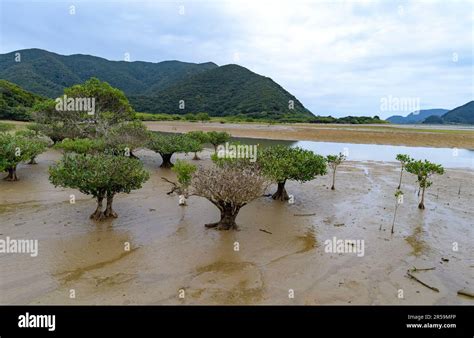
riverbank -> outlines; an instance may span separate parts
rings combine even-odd
[[[474,149],[474,129],[456,128],[429,127],[425,126],[421,127],[393,125],[349,125],[327,124],[260,124],[252,123],[246,124],[242,123],[236,124],[227,123],[223,124],[210,122],[187,122],[164,121],[160,122],[144,122],[149,130],[164,132],[174,132],[183,133],[196,130],[209,131],[225,131],[236,137],[288,140],[298,140],[321,141],[351,143],[397,145],[448,148],[452,147]]]
[[[0,237],[38,239],[38,255],[14,254],[0,254],[0,304],[345,304],[473,304],[473,299],[456,294],[461,289],[473,290],[472,277],[474,262],[472,248],[474,209],[474,183],[472,170],[448,169],[445,175],[434,177],[434,184],[426,194],[426,210],[418,211],[414,176],[406,174],[404,180],[405,202],[399,207],[394,234],[390,234],[395,199],[393,194],[398,182],[399,168],[395,163],[372,162],[346,162],[338,169],[336,191],[330,191],[331,176],[325,176],[304,184],[288,182],[287,191],[295,197],[295,204],[277,202],[265,196],[244,207],[236,218],[241,230],[224,232],[204,228],[204,224],[215,221],[219,214],[216,208],[204,198],[191,197],[186,207],[178,206],[178,197],[166,195],[170,188],[161,178],[176,179],[172,171],[159,168],[160,156],[150,151],[136,152],[152,176],[142,189],[117,196],[114,206],[120,217],[98,224],[87,218],[95,207],[95,201],[73,189],[54,188],[48,181],[48,166],[60,158],[58,151],[50,150],[38,157],[38,165],[19,165],[19,182],[0,181]],[[325,241],[336,239],[365,240],[364,254],[326,252]],[[440,290],[434,291],[407,277],[406,272],[414,267],[436,269],[413,273],[422,281]],[[192,154],[179,156],[198,164],[209,164],[209,151],[204,151],[202,161],[192,161]],[[75,204],[70,203],[71,194],[75,195]],[[240,251],[234,251],[236,241]],[[453,243],[457,243],[457,251],[453,250]],[[70,298],[72,289],[76,298]]]
[[[422,147],[459,148],[474,149],[474,129],[466,126],[404,125],[356,125],[334,124],[275,124],[241,123],[195,122],[173,121],[144,121],[147,128],[152,131],[183,133],[196,130],[209,131],[226,131],[235,137],[239,137],[294,141],[298,140],[369,144],[416,146]],[[25,128],[30,122],[0,120],[0,122],[13,124],[17,130]]]

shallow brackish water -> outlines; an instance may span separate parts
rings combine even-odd
[[[295,147],[297,146],[325,156],[331,154],[335,154],[342,153],[347,154],[347,159],[353,161],[373,161],[396,162],[395,158],[397,154],[407,154],[416,159],[428,159],[432,162],[440,164],[448,168],[465,168],[474,169],[474,143],[473,149],[428,147],[396,146],[390,145],[368,144],[329,142],[302,141],[275,140],[252,138],[233,137],[233,140],[243,144],[269,146],[279,144]],[[157,133],[168,134],[162,132]]]
[[[474,150],[464,149],[421,147],[396,146],[388,145],[366,144],[326,142],[304,141],[287,141],[265,140],[246,138],[237,138],[235,139],[243,144],[261,144],[265,146],[275,144],[285,144],[293,146],[297,146],[325,156],[330,154],[347,153],[348,160],[357,161],[377,161],[394,162],[397,154],[407,154],[416,159],[428,159],[432,162],[437,163],[449,168],[467,168],[474,169]]]
[[[177,206],[177,197],[165,195],[169,187],[160,177],[175,178],[170,170],[158,169],[160,156],[148,151],[137,152],[152,175],[143,188],[128,195],[118,195],[114,204],[120,218],[97,224],[88,219],[96,203],[89,197],[70,189],[54,188],[47,180],[47,167],[61,156],[56,152],[50,151],[38,157],[39,165],[20,165],[18,172],[20,182],[0,182],[0,237],[39,239],[39,256],[0,254],[0,304],[472,304],[473,300],[455,293],[463,287],[472,290],[474,262],[472,249],[474,209],[474,171],[449,169],[443,177],[434,177],[434,186],[427,191],[426,211],[418,210],[414,176],[406,174],[404,180],[405,199],[399,209],[394,234],[389,234],[395,201],[393,194],[398,182],[398,166],[390,163],[352,161],[344,163],[338,172],[336,192],[329,189],[331,177],[325,176],[304,184],[289,182],[287,188],[295,197],[295,204],[282,203],[263,197],[243,207],[237,219],[241,231],[221,232],[203,227],[218,218],[218,210],[203,198],[191,197],[186,207]],[[324,242],[334,237],[341,239],[365,240],[365,254],[360,258],[354,254],[326,253]],[[419,268],[435,267],[437,269],[418,273],[419,279],[440,289],[437,293],[406,277],[406,270],[415,266]],[[76,204],[69,204],[70,194],[76,194]],[[404,290],[404,299],[398,298],[398,290]],[[287,297],[291,288],[294,292],[294,300]],[[202,156],[208,159],[196,163],[208,163],[209,152]],[[76,298],[69,298],[71,289],[75,290]],[[239,242],[239,251],[234,251],[235,242]],[[458,251],[453,251],[453,242],[458,244]],[[184,289],[184,299],[178,297]]]

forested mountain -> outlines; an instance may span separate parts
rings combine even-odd
[[[84,82],[92,77],[96,77],[123,91],[129,98],[134,109],[138,112],[176,114],[206,112],[214,116],[243,115],[255,118],[307,117],[312,115],[296,98],[271,79],[254,73],[243,67],[235,65],[218,66],[212,62],[197,64],[174,61],[166,61],[157,63],[141,62],[110,61],[102,58],[86,55],[75,55],[65,56],[38,49],[27,49],[0,55],[0,78],[8,80],[31,92],[51,98],[61,96],[64,88]],[[180,101],[184,100],[184,109],[180,109]]]
[[[474,124],[474,100],[467,103],[448,112],[441,117],[444,123],[468,124]]]
[[[61,95],[64,88],[84,82],[92,77],[96,77],[124,91],[127,95],[136,94],[142,94],[162,89],[187,77],[217,67],[217,65],[211,62],[200,64],[188,63],[177,61],[166,61],[157,63],[143,62],[110,61],[99,57],[79,54],[66,56],[39,49],[27,49],[0,55],[0,78],[8,80],[19,85],[29,91],[52,98]],[[20,57],[19,62],[16,60],[17,52]]]
[[[231,64],[213,69],[193,76],[179,82],[163,90],[159,90],[149,95],[130,96],[130,100],[133,106],[142,108],[140,110],[155,113],[168,113],[179,114],[191,112],[206,112],[214,116],[223,116],[241,114],[252,116],[257,115],[268,117],[272,114],[286,114],[308,116],[313,116],[296,98],[271,79],[254,73],[243,67]]]

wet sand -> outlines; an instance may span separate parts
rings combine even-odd
[[[191,122],[161,121],[163,122],[145,122],[149,130],[165,132],[187,132],[196,130],[209,131],[213,130],[230,132],[234,137],[242,137],[287,140],[297,140],[320,141],[351,143],[397,145],[433,147],[453,147],[474,149],[474,129],[456,128],[449,126],[422,126],[418,127],[395,125],[348,125],[326,124],[285,124],[227,123],[223,124],[214,122],[209,123]]]
[[[95,207],[95,201],[75,190],[55,188],[47,181],[47,167],[61,157],[58,152],[51,150],[39,156],[37,165],[19,165],[19,182],[0,181],[0,238],[39,239],[39,253],[37,257],[21,254],[0,254],[0,304],[326,304],[473,304],[473,299],[455,294],[461,289],[473,290],[474,257],[472,248],[474,209],[474,171],[448,169],[444,176],[434,178],[434,186],[427,191],[426,211],[418,211],[413,176],[405,175],[405,200],[399,209],[394,235],[390,234],[395,200],[393,194],[398,182],[398,166],[392,163],[348,162],[341,166],[337,176],[336,191],[330,191],[330,175],[303,184],[289,182],[286,189],[296,197],[293,205],[263,197],[244,207],[236,220],[241,230],[225,232],[204,228],[204,224],[218,220],[218,210],[204,198],[191,197],[186,207],[178,206],[177,196],[168,196],[169,185],[161,180],[162,176],[174,180],[174,174],[169,170],[159,169],[160,157],[149,150],[137,152],[152,176],[142,189],[115,197],[114,207],[120,218],[96,224],[87,218]],[[325,253],[324,241],[335,236],[339,239],[364,239],[366,254],[362,257],[349,253]],[[435,270],[415,273],[419,279],[439,289],[439,294],[406,277],[406,270],[414,267],[421,268],[435,267]],[[209,152],[204,152],[202,161],[194,161],[202,164],[209,162]],[[72,193],[77,197],[75,205],[68,202]],[[458,242],[459,251],[452,251],[453,242]],[[294,290],[294,298],[289,298],[289,289]],[[70,298],[70,290],[75,290],[75,299]],[[403,299],[398,298],[399,289],[403,290]],[[239,251],[234,251],[235,242],[239,242]],[[295,214],[315,214],[311,216],[295,216]]]

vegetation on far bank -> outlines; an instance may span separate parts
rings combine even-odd
[[[285,123],[299,123],[322,124],[381,124],[385,125],[390,123],[389,122],[382,120],[377,116],[372,117],[364,116],[349,116],[340,118],[320,116],[301,116],[289,114],[279,116],[264,113],[246,114],[240,114],[228,116],[211,116],[207,113],[201,111],[200,113],[174,114],[162,114],[136,113],[136,118],[145,121],[176,121],[199,122],[239,123],[266,123],[270,124]]]

